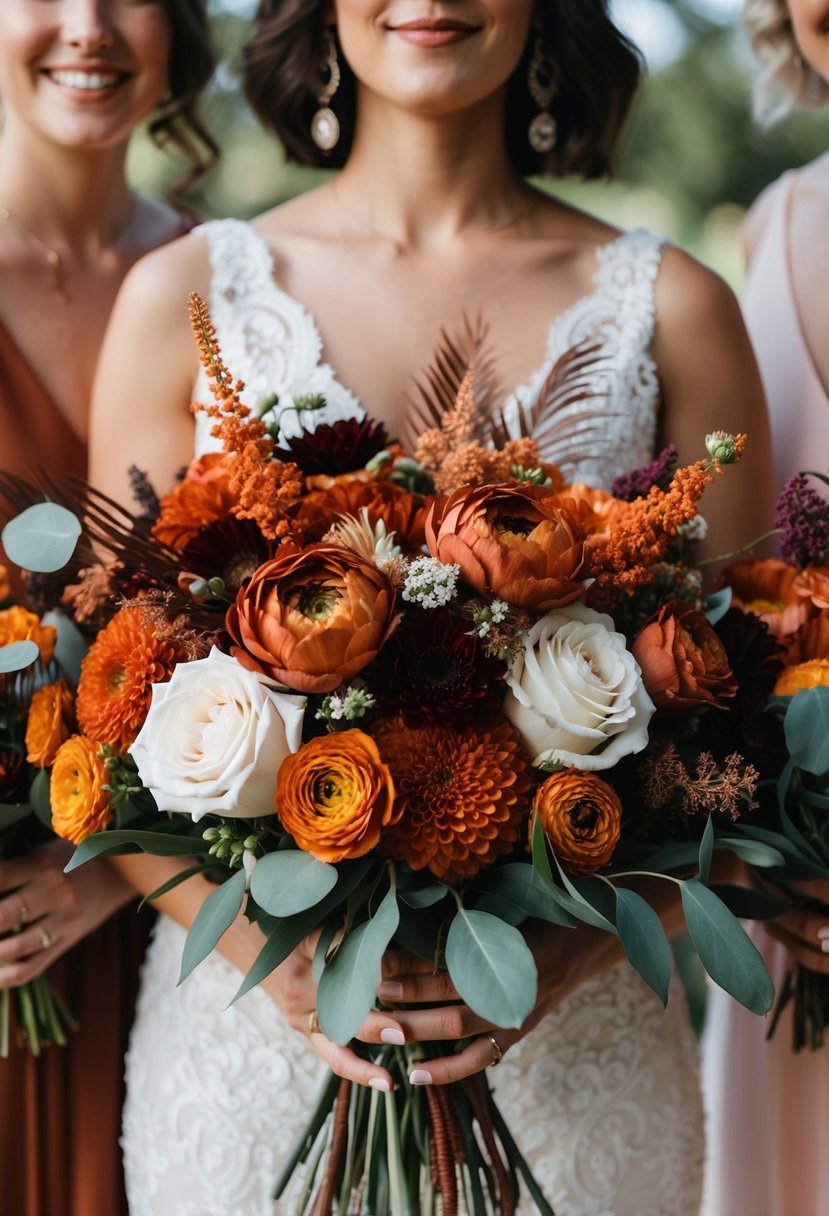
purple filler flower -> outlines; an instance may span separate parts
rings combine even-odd
[[[782,533],[779,546],[781,555],[787,562],[799,568],[816,565],[825,565],[829,559],[829,501],[808,485],[806,474],[798,473],[785,483],[777,502],[776,526]]]
[[[628,501],[646,496],[654,484],[665,491],[668,487],[678,462],[678,454],[675,445],[671,444],[664,448],[650,465],[619,476],[612,483],[611,492],[615,497]]]

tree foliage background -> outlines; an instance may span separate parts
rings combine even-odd
[[[739,0],[616,0],[620,18],[635,18],[630,25],[656,53],[621,152],[617,179],[608,184],[548,183],[547,187],[625,227],[643,225],[666,235],[716,266],[738,286],[741,272],[739,228],[745,210],[765,186],[787,169],[805,163],[829,148],[829,113],[799,113],[770,130],[760,130],[751,116],[750,91],[753,66],[739,19]],[[224,59],[204,105],[205,114],[224,151],[223,162],[194,198],[195,205],[205,216],[250,216],[311,186],[322,178],[318,172],[287,165],[272,140],[262,132],[242,101],[236,68],[239,49],[256,0],[210,0],[217,44]],[[132,155],[133,177],[149,191],[161,193],[176,171],[168,156],[155,152],[145,140],[136,141]],[[668,53],[660,53],[660,28],[670,32]]]

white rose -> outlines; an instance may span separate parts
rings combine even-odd
[[[613,619],[577,603],[550,613],[537,622],[524,640],[524,653],[518,657],[507,676],[508,692],[503,710],[520,733],[537,766],[549,762],[595,772],[613,767],[623,756],[643,750],[648,741],[648,725],[655,708],[642,683],[640,668],[627,648],[624,636],[613,630]]]
[[[143,784],[151,791],[160,810],[187,813],[196,823],[207,813],[233,817],[254,818],[273,813],[278,770],[284,758],[299,748],[306,698],[277,691],[272,682],[241,667],[234,659],[213,648],[206,659],[178,664],[169,682],[153,684],[149,714],[130,751]]]

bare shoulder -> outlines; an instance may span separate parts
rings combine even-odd
[[[655,289],[656,327],[656,341],[664,334],[677,336],[684,331],[687,339],[693,340],[694,334],[701,332],[712,333],[721,328],[742,330],[743,326],[738,302],[732,289],[721,276],[686,252],[670,244],[663,247],[661,266]]]
[[[188,295],[195,290],[206,296],[210,286],[210,265],[206,242],[195,232],[179,238],[139,259],[125,277],[117,306],[121,311],[127,306],[141,311],[150,310],[162,321],[181,313],[186,322]]]

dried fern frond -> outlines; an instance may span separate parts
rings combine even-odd
[[[414,383],[414,395],[407,395],[405,402],[407,413],[405,441],[413,448],[421,431],[430,428],[440,428],[447,413],[454,409],[462,385],[470,370],[472,374],[475,426],[474,438],[482,439],[501,396],[496,377],[496,360],[489,342],[489,327],[479,315],[473,322],[465,314],[462,325],[456,332],[442,329],[431,363]]]

